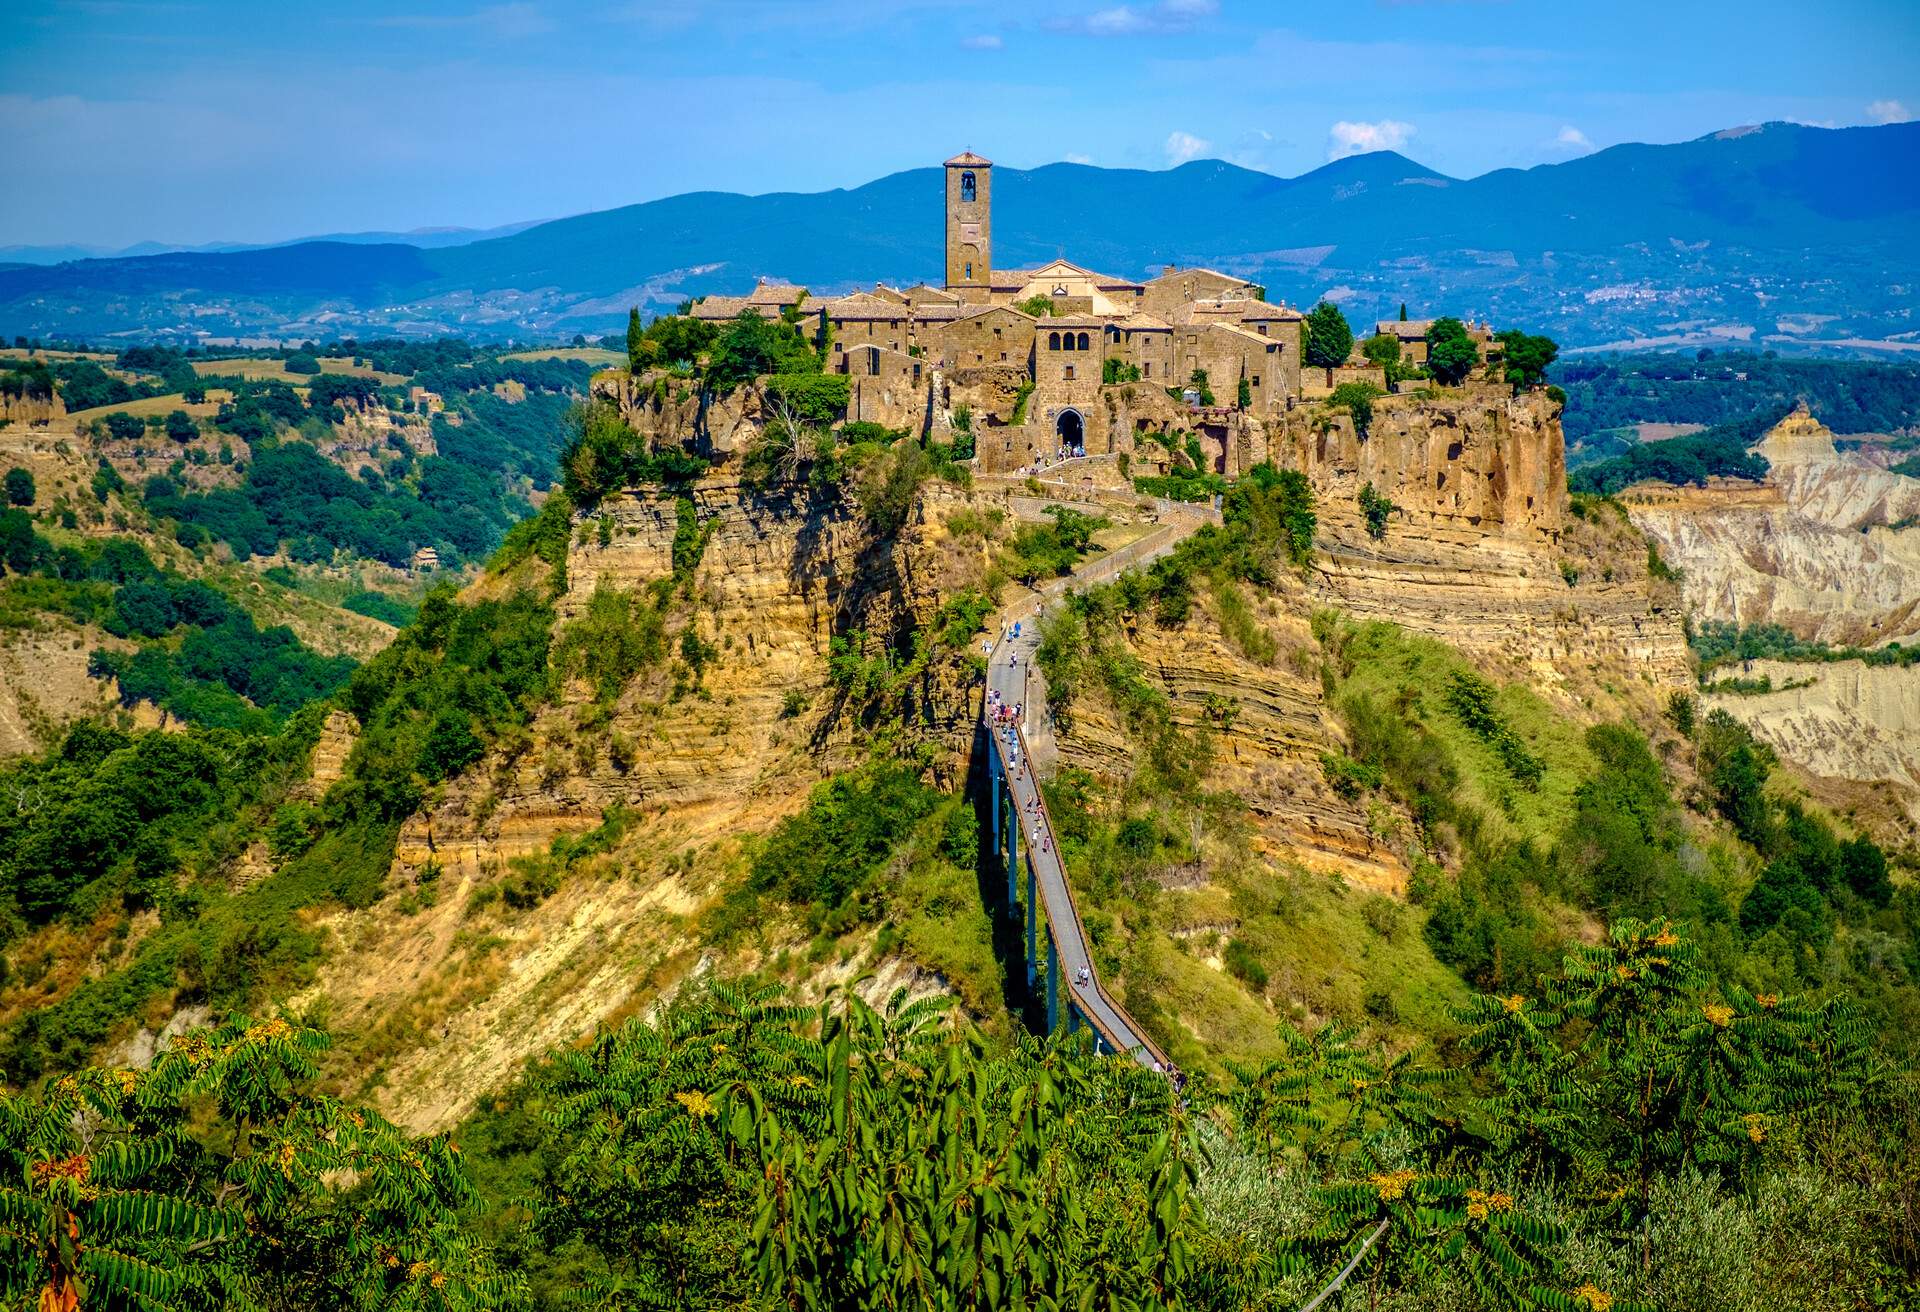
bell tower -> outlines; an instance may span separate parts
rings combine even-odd
[[[968,303],[985,303],[989,298],[991,283],[991,161],[969,151],[945,161],[945,289]]]

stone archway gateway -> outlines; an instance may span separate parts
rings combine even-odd
[[[1084,451],[1084,419],[1077,410],[1069,408],[1061,412],[1056,421],[1056,434],[1061,440],[1061,444],[1073,452]]]

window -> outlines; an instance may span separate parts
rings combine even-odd
[[[1077,349],[1084,351],[1089,349],[1089,335],[1084,332],[1078,334],[1077,345]]]
[[[1060,333],[1056,332],[1050,333],[1048,342],[1050,350],[1059,350],[1061,347]]]
[[[964,266],[964,280],[971,281],[973,277],[971,263],[967,262]]]
[[[962,173],[960,183],[960,201],[965,202],[973,202],[976,198],[976,175],[970,170]]]
[[[1065,381],[1075,381],[1075,366],[1071,364],[1067,364],[1064,370],[1064,377]]]
[[[1151,379],[1151,375],[1152,366],[1151,361],[1143,364],[1143,377]]]
[[[1253,388],[1259,388],[1261,384],[1261,380],[1259,375],[1253,375],[1250,381]]]

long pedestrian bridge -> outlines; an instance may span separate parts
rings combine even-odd
[[[986,809],[991,826],[993,859],[1005,877],[1006,910],[1022,922],[1025,977],[1030,993],[1044,987],[1047,1028],[1090,1026],[1098,1052],[1127,1053],[1149,1068],[1170,1073],[1174,1068],[1162,1049],[1105,989],[1069,884],[1059,844],[1037,779],[1025,722],[1044,715],[1037,681],[1030,681],[1031,662],[1039,643],[1037,618],[1072,589],[1085,589],[1159,558],[1208,520],[1197,506],[1192,512],[1180,511],[1144,538],[1091,561],[1006,611],[988,663],[987,687],[998,696],[983,699],[982,730],[988,744]],[[994,715],[994,704],[1021,708],[1020,718],[1007,720]]]

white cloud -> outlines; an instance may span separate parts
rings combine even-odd
[[[962,47],[970,50],[987,51],[994,51],[1001,50],[1004,46],[1004,41],[1000,36],[993,34],[978,34],[963,38],[961,42]]]
[[[1087,14],[1050,20],[1047,26],[1055,30],[1073,32],[1092,36],[1113,37],[1184,32],[1218,12],[1218,0],[1158,0],[1147,5],[1121,4]]]
[[[1594,148],[1593,143],[1579,128],[1569,125],[1563,125],[1555,137],[1555,145],[1563,149],[1582,152],[1591,152]]]
[[[1870,103],[1866,109],[1867,115],[1874,123],[1883,124],[1901,123],[1912,121],[1916,116],[1902,101],[1895,99],[1880,99]]]
[[[1212,142],[1187,132],[1176,130],[1170,133],[1165,143],[1165,151],[1169,164],[1177,166],[1201,157],[1212,150]]]
[[[1080,153],[1069,152],[1064,157],[1065,162],[1081,165],[1090,165],[1094,162],[1091,156]]]
[[[1397,149],[1405,144],[1417,131],[1412,124],[1385,118],[1375,123],[1338,121],[1329,130],[1327,157],[1330,161],[1358,154]]]

